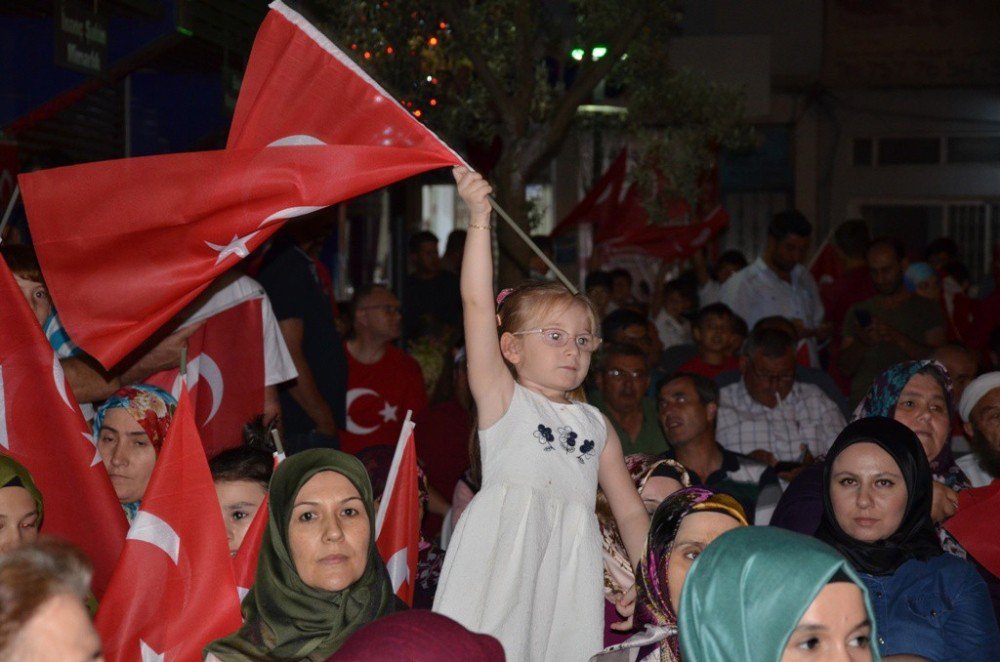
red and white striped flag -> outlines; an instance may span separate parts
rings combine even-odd
[[[399,438],[376,519],[376,545],[389,573],[395,594],[408,605],[412,605],[416,582],[420,523],[417,463],[411,412],[408,411]]]

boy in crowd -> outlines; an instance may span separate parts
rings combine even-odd
[[[739,360],[732,354],[734,315],[727,305],[720,303],[714,303],[701,308],[695,320],[692,331],[693,338],[698,351],[698,356],[683,364],[679,370],[704,376],[712,380],[722,372],[739,369]]]

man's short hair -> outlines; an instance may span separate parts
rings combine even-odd
[[[787,318],[779,315],[775,315],[762,318],[754,325],[754,331],[767,328],[780,330],[791,336],[794,339],[797,333],[793,322]]]
[[[896,255],[897,259],[901,261],[906,258],[906,248],[905,244],[900,238],[889,235],[880,235],[872,240],[869,245],[866,254],[870,254],[875,249],[881,247],[887,247]]]
[[[439,242],[438,238],[432,231],[423,230],[415,233],[410,236],[408,242],[408,249],[410,253],[415,253],[419,251],[421,245],[428,242],[433,242],[436,246]]]
[[[929,259],[933,255],[944,253],[948,255],[949,259],[956,259],[959,255],[959,246],[954,240],[948,237],[940,237],[930,242],[927,246],[924,253],[925,259]]]
[[[802,237],[809,237],[812,232],[812,225],[800,211],[794,209],[780,212],[774,216],[768,227],[768,236],[778,241],[780,241],[793,234]]]
[[[612,357],[623,356],[628,356],[637,357],[642,359],[647,369],[650,367],[648,356],[641,348],[632,343],[613,343],[603,344],[599,350],[594,360],[594,368],[599,371],[603,371]]]
[[[734,312],[725,304],[720,302],[716,302],[702,307],[698,312],[693,324],[694,327],[701,328],[707,321],[711,317],[719,317],[725,319],[731,326],[734,316]]]
[[[744,346],[743,355],[749,358],[760,352],[765,358],[781,358],[789,352],[794,352],[795,342],[792,336],[781,330],[769,327],[755,328],[751,333]]]
[[[709,404],[718,404],[719,400],[719,390],[718,386],[714,381],[702,375],[690,372],[681,371],[661,380],[656,390],[657,397],[663,388],[672,382],[681,379],[689,379],[693,386],[702,405],[706,406]]]
[[[610,272],[612,282],[617,279],[622,278],[626,280],[631,287],[633,280],[631,273],[627,269],[623,268],[616,268]]]
[[[833,237],[834,244],[849,258],[864,260],[871,236],[867,222],[861,219],[850,219],[840,224],[835,231]]]
[[[633,310],[624,308],[621,308],[613,311],[604,317],[601,323],[601,329],[602,339],[613,343],[618,333],[631,326],[646,326],[649,320],[641,314]]]

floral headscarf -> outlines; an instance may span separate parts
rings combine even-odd
[[[109,410],[117,408],[125,409],[140,426],[149,438],[152,446],[157,456],[165,438],[178,403],[171,394],[157,387],[146,384],[134,384],[115,391],[96,412],[93,423],[94,440],[100,439],[100,433],[106,415]],[[121,504],[130,523],[135,518],[140,505],[140,501]]]
[[[612,601],[629,589],[635,582],[634,573],[614,518],[603,492],[599,490],[597,497],[597,515],[602,537],[602,549],[604,560],[604,584],[606,597]],[[625,464],[640,495],[649,478],[656,469],[664,465],[668,465],[676,470],[677,476],[683,487],[690,487],[690,481],[686,469],[673,459],[659,459],[655,456],[640,453],[625,456]]]
[[[649,625],[672,629],[672,633],[659,643],[662,661],[677,662],[681,657],[676,631],[678,619],[670,599],[668,576],[670,556],[677,533],[684,518],[695,512],[718,512],[730,516],[742,526],[749,525],[740,503],[730,496],[699,487],[687,487],[668,496],[653,515],[645,549],[638,568],[635,622],[637,627]]]
[[[152,445],[158,454],[169,428],[177,403],[176,399],[169,393],[155,386],[144,384],[135,384],[118,389],[97,411],[93,423],[95,439],[99,436],[107,411],[116,408],[123,408],[131,415],[147,434]]]
[[[940,362],[930,359],[906,361],[895,364],[876,377],[869,391],[855,410],[851,420],[877,416],[893,418],[898,401],[903,390],[911,378],[922,371],[932,370],[936,376],[936,381],[942,384],[948,411],[949,421],[953,419],[955,410],[952,381],[946,369]],[[959,490],[971,487],[969,479],[955,462],[950,443],[946,443],[944,447],[935,458],[930,458],[930,466],[935,479],[954,489]]]

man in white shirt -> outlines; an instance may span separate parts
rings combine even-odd
[[[721,445],[732,451],[744,454],[774,466],[780,462],[798,464],[826,452],[846,422],[837,405],[816,385],[795,381],[796,363],[794,341],[785,331],[765,327],[754,331],[748,339],[740,365],[742,380],[721,389],[716,436]],[[792,467],[780,467],[785,471]]]
[[[959,412],[969,437],[972,453],[961,457],[957,461],[958,466],[965,472],[974,487],[980,487],[990,484],[995,478],[1000,477],[1000,372],[991,372],[979,376],[966,387],[959,404]]]
[[[829,336],[830,327],[823,322],[824,310],[815,281],[802,263],[808,249],[812,226],[800,211],[790,210],[775,215],[768,227],[768,238],[764,255],[728,279],[722,287],[720,300],[728,306],[752,328],[760,318],[778,316],[792,320],[798,332],[799,339],[806,341],[812,367],[818,367],[817,339],[822,340]]]

